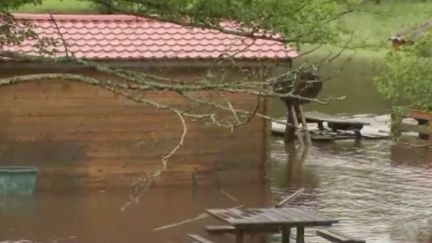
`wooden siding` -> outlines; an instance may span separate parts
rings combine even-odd
[[[136,103],[98,87],[69,81],[34,81],[0,88],[0,165],[33,165],[40,169],[38,185],[40,189],[86,188],[99,189],[129,186],[133,181],[160,166],[162,155],[170,151],[177,143],[182,131],[182,126],[175,115]],[[168,171],[156,181],[156,185],[186,185],[191,183],[191,173],[195,172],[200,184],[213,183],[217,175],[225,183],[241,183],[262,180],[265,175],[265,162],[268,158],[267,141],[269,123],[259,119],[254,119],[249,125],[237,129],[233,132],[221,128],[189,122],[189,132],[184,147],[170,159]],[[253,108],[257,98],[235,94],[230,98],[236,105],[246,108]],[[161,100],[177,103],[182,101],[173,94],[165,92],[152,92],[148,94]],[[16,73],[34,73],[35,70],[16,70],[3,71],[1,76],[10,76]],[[169,74],[191,77],[197,74],[198,70],[183,73],[178,70]],[[267,103],[262,110],[266,112]]]

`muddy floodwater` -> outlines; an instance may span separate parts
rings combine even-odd
[[[229,207],[241,205],[253,207],[269,206],[280,200],[285,196],[301,188],[305,188],[304,194],[293,201],[292,205],[310,208],[341,221],[335,227],[345,232],[364,239],[368,242],[398,242],[403,243],[432,242],[432,152],[428,149],[397,145],[389,140],[367,140],[356,142],[350,140],[325,143],[316,143],[307,150],[294,151],[284,146],[280,138],[272,138],[269,161],[265,161],[267,170],[263,182],[258,184],[238,185],[229,185],[221,181],[210,187],[157,187],[149,189],[138,204],[121,210],[128,201],[129,192],[107,192],[103,191],[74,193],[70,192],[55,193],[49,192],[39,192],[33,197],[0,197],[0,242],[80,242],[99,243],[108,242],[123,243],[146,242],[152,243],[167,242],[187,242],[185,235],[189,233],[197,233],[207,236],[203,229],[204,225],[219,223],[210,217],[179,226],[157,231],[154,228],[193,218],[202,214],[206,208]],[[350,68],[349,74],[336,76],[334,83],[328,85],[324,93],[347,94],[347,101],[325,107],[313,105],[307,108],[332,113],[370,113],[381,114],[388,111],[388,107],[377,95],[370,81],[370,72],[357,65]],[[246,238],[248,242],[280,242],[280,236]],[[233,242],[233,238],[223,236],[210,238],[216,242]],[[307,231],[307,238],[312,242],[324,242],[314,237],[312,231]],[[275,103],[274,115],[283,115],[283,109]]]
[[[364,238],[371,242],[432,242],[432,188],[430,184],[432,180],[432,154],[426,149],[417,149],[393,145],[391,141],[365,141],[358,143],[347,141],[332,143],[316,144],[307,151],[287,151],[281,140],[275,138],[272,143],[271,164],[269,164],[269,176],[272,180],[267,183],[252,185],[232,185],[201,188],[151,188],[137,206],[132,206],[124,211],[120,210],[128,200],[128,193],[105,192],[79,193],[39,193],[33,198],[0,198],[0,237],[4,240],[29,240],[35,242],[186,242],[185,234],[189,232],[204,234],[203,225],[218,223],[212,219],[203,219],[195,222],[156,232],[152,228],[196,217],[209,207],[230,207],[242,204],[248,206],[264,206],[273,204],[287,194],[304,187],[306,192],[294,201],[293,205],[311,208],[329,216],[339,219],[341,223],[336,226],[345,232]],[[231,242],[230,238],[216,237],[217,242]],[[251,242],[267,242],[260,239],[255,239]],[[277,242],[279,236],[275,235],[272,242]]]

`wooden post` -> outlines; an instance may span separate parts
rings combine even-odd
[[[310,145],[312,144],[307,124],[301,105],[296,103],[297,102],[291,103],[286,100],[287,114],[287,124],[291,124],[286,126],[284,140],[286,144],[294,143],[296,138],[301,146],[305,145],[305,141],[306,139],[306,145]],[[302,125],[302,128],[300,128],[300,121]],[[305,140],[303,138],[303,132],[305,137]]]
[[[301,121],[304,133],[305,133],[306,143],[307,145],[311,145],[312,143],[312,141],[309,132],[306,120],[304,116],[304,113],[301,105],[298,105],[297,107],[298,113],[300,116]]]
[[[302,243],[306,242],[304,240],[304,227],[300,226],[298,226],[297,229],[297,238],[296,242],[298,243]]]
[[[290,241],[290,233],[291,229],[288,227],[284,227],[286,226],[282,227],[282,243],[289,243]]]
[[[243,243],[244,239],[244,237],[243,230],[239,229],[236,231],[236,243]]]
[[[297,113],[294,106],[290,106],[291,111],[293,118],[295,129],[294,127],[296,135],[299,142],[302,146],[304,145],[304,141],[302,135],[302,133],[300,129],[298,120]]]
[[[293,121],[293,115],[291,111],[291,105],[288,105],[287,103],[287,124],[291,124],[286,126],[285,131],[284,138],[284,142],[287,144],[294,143],[295,139],[295,129],[293,126],[294,122]]]

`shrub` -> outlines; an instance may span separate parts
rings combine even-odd
[[[428,33],[411,45],[404,46],[399,50],[394,50],[388,53],[385,59],[384,64],[380,73],[374,80],[379,93],[389,100],[395,105],[405,104],[409,107],[428,111],[432,111],[432,34]]]

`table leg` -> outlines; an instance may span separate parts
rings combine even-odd
[[[244,237],[243,230],[237,230],[236,233],[236,243],[243,243]]]
[[[323,122],[318,122],[318,127],[320,131],[324,130]]]
[[[297,226],[297,243],[303,243],[305,242],[304,235],[304,227],[299,226],[298,228]]]
[[[282,243],[289,243],[290,239],[290,233],[291,229],[288,227],[282,227]]]

